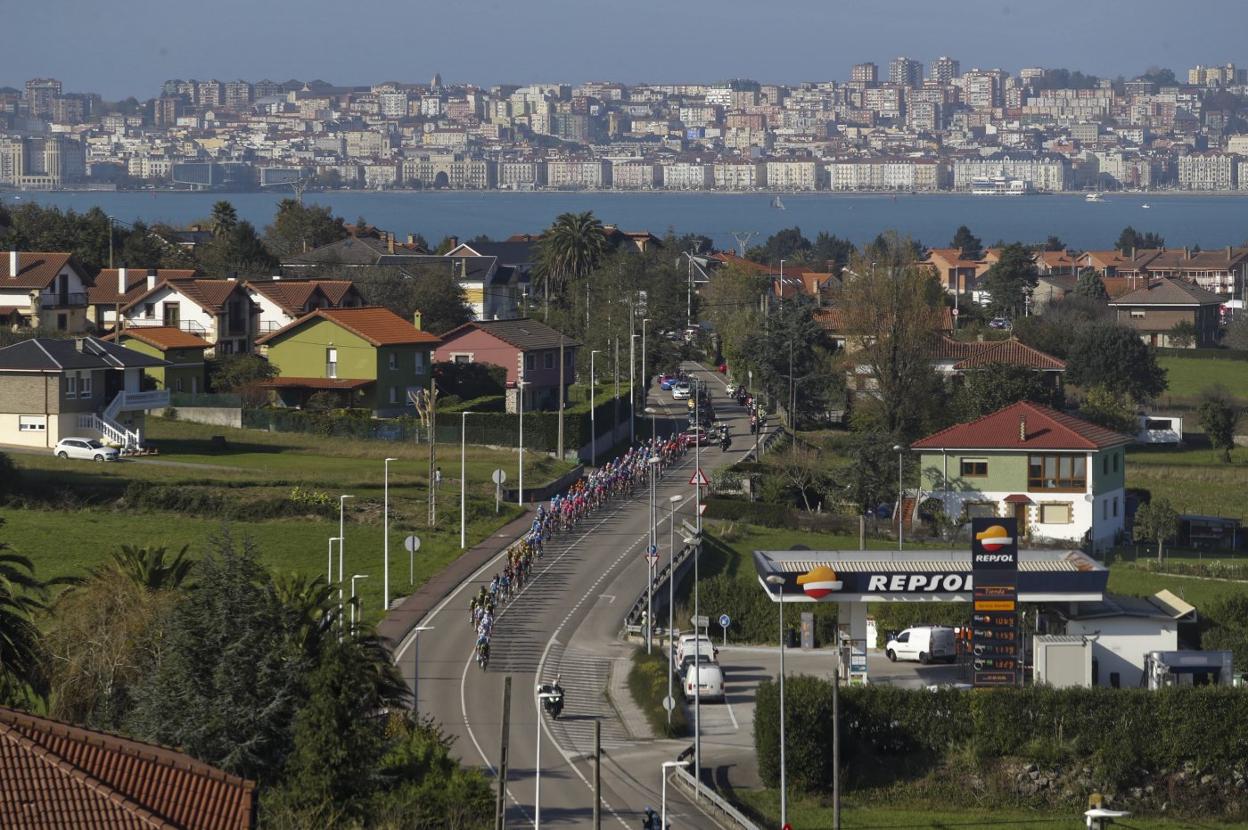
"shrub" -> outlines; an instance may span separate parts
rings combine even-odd
[[[667,713],[663,706],[663,700],[667,697],[668,677],[671,670],[670,664],[662,652],[647,654],[643,648],[638,648],[633,655],[633,663],[628,676],[629,690],[635,702],[642,708],[655,734],[668,738],[682,737],[690,733],[684,707],[678,704],[673,711],[671,726],[667,723]],[[680,700],[680,684],[678,680],[672,684],[674,696]]]
[[[706,507],[703,516],[707,519],[730,519],[766,527],[795,527],[797,522],[796,511],[788,505],[764,501],[752,502],[738,499],[718,498],[711,497],[705,500]]]

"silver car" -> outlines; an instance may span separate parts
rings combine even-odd
[[[105,445],[97,439],[77,438],[62,438],[55,446],[53,452],[57,457],[65,459],[71,458],[89,460],[100,462],[118,460],[120,454],[118,448]]]

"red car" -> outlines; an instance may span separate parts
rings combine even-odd
[[[686,440],[692,443],[696,443],[701,446],[706,446],[711,444],[716,440],[709,431],[699,427],[695,427],[687,430],[684,434]]]

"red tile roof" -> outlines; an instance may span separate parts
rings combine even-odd
[[[0,707],[0,827],[27,830],[139,830],[143,828],[180,828],[184,830],[246,830],[254,825],[255,783],[225,773],[180,752]]]
[[[1131,437],[1084,420],[1029,401],[1021,401],[968,423],[958,424],[914,442],[911,449],[964,449],[987,450],[1097,450],[1130,443]]]
[[[332,305],[337,306],[352,289],[353,285],[350,280],[283,280],[256,280],[247,282],[247,287],[266,297],[288,314],[296,317],[304,313],[309,301],[314,294],[320,293]]]
[[[727,265],[735,265],[747,270],[751,270],[759,274],[768,275],[772,273],[776,270],[770,266],[752,261],[729,252],[719,252],[711,254],[710,258],[717,260]]]
[[[0,288],[44,289],[51,285],[60,271],[68,264],[71,258],[71,253],[41,252],[18,252],[18,270],[16,274],[11,273],[10,251],[0,252]]]
[[[115,340],[128,337],[138,340],[161,350],[197,348],[212,348],[212,343],[192,333],[170,326],[134,326],[124,329],[119,333],[112,333],[100,339],[107,340]]]
[[[224,311],[226,302],[243,285],[235,280],[221,279],[169,279],[158,282],[153,289],[144,291],[132,299],[123,307],[123,311],[134,307],[144,300],[167,286],[211,313],[216,314]]]
[[[126,290],[124,294],[119,293],[119,269],[102,269],[95,279],[95,284],[87,289],[88,303],[92,305],[129,304],[146,292],[147,269],[126,268]],[[184,280],[194,278],[196,271],[192,269],[157,269],[157,284],[163,280]]]
[[[1220,305],[1228,299],[1208,291],[1198,286],[1179,279],[1162,278],[1151,280],[1137,289],[1110,301],[1111,306],[1181,306]]]
[[[268,343],[314,319],[328,320],[357,335],[375,346],[417,344],[437,345],[441,338],[416,328],[413,324],[386,308],[374,306],[351,308],[327,308],[314,310],[280,329],[257,339],[255,344],[260,345]]]
[[[933,357],[938,360],[955,360],[953,369],[960,370],[973,369],[997,363],[1015,365],[1045,371],[1065,371],[1065,362],[1031,347],[1014,338],[1000,341],[960,341],[943,336],[936,345]]]

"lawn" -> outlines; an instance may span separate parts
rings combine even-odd
[[[940,830],[958,828],[1004,827],[1021,830],[1073,830],[1086,827],[1082,815],[1073,811],[1067,813],[1012,810],[930,808],[915,806],[899,807],[866,805],[848,797],[842,804],[842,827],[846,830],[884,830],[888,828],[904,828]],[[791,826],[805,830],[820,830],[833,827],[830,800],[790,797],[787,818]],[[1225,823],[1211,818],[1206,820],[1142,818],[1133,817],[1113,825],[1128,830],[1199,830],[1203,828],[1222,828],[1228,830],[1248,830],[1248,823]],[[779,827],[779,798],[776,790],[735,791],[734,796],[756,815],[767,817],[762,826]]]
[[[1161,400],[1164,406],[1171,398],[1177,403],[1193,403],[1204,389],[1217,384],[1224,386],[1240,399],[1242,404],[1248,405],[1248,361],[1163,356],[1158,358],[1158,364],[1167,371],[1168,388]]]
[[[1134,567],[1129,563],[1116,563],[1111,565],[1108,589],[1111,593],[1139,596],[1150,596],[1164,589],[1168,589],[1200,610],[1208,607],[1212,602],[1229,594],[1248,592],[1248,584],[1154,574]]]
[[[1127,452],[1126,482],[1129,487],[1149,489],[1153,497],[1167,498],[1180,513],[1236,517],[1248,522],[1248,505],[1242,497],[1243,488],[1248,481],[1248,448],[1238,447],[1233,450],[1231,463],[1226,463],[1200,437],[1183,448],[1154,448],[1132,447]]]

